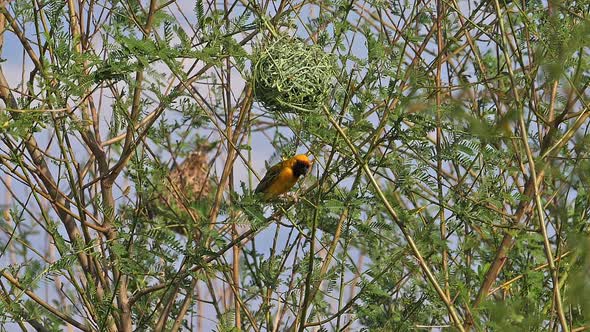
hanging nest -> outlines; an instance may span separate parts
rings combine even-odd
[[[211,189],[209,174],[209,161],[206,154],[201,150],[197,150],[190,153],[188,157],[178,166],[173,169],[170,173],[170,182],[171,190],[164,195],[164,199],[169,202],[173,201],[178,204],[184,198],[194,199],[199,200],[208,196]]]
[[[316,111],[324,103],[332,88],[336,70],[336,60],[334,56],[323,51],[321,47],[316,45],[310,46],[299,39],[283,36],[262,45],[254,52],[253,69],[253,81],[256,100],[262,104],[269,111],[297,112],[304,111]]]
[[[202,211],[197,211],[202,207],[210,206],[210,195],[213,189],[210,171],[210,161],[207,154],[214,145],[208,144],[198,145],[195,150],[188,155],[184,161],[172,169],[163,181],[161,190],[157,191],[152,199],[148,213],[149,218],[160,217],[166,221],[167,226],[175,232],[184,235],[191,234],[195,239],[200,236],[198,229],[196,229],[193,221],[197,221],[201,219],[202,215]]]

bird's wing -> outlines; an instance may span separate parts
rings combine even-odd
[[[272,166],[267,172],[256,188],[254,193],[259,193],[264,192],[269,188],[280,173],[283,167],[283,163],[281,162],[276,165]]]

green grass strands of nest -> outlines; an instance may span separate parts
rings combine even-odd
[[[286,36],[282,36],[276,39],[262,43],[254,53],[253,62],[253,71],[252,75],[256,100],[262,104],[267,110],[273,112],[277,111],[298,113],[308,111],[318,111],[325,101],[333,86],[336,70],[336,60],[334,55],[325,52],[319,45],[308,45],[302,40]]]

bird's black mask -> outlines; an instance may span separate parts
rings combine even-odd
[[[309,164],[305,163],[306,162],[297,161],[297,163],[293,166],[293,170],[294,174],[297,178],[307,173],[309,169]]]

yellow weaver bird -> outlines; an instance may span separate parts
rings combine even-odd
[[[300,176],[305,175],[308,171],[312,163],[305,154],[300,154],[279,163],[271,167],[267,172],[256,188],[255,193],[262,195],[263,200],[271,200],[288,191],[295,185]]]

